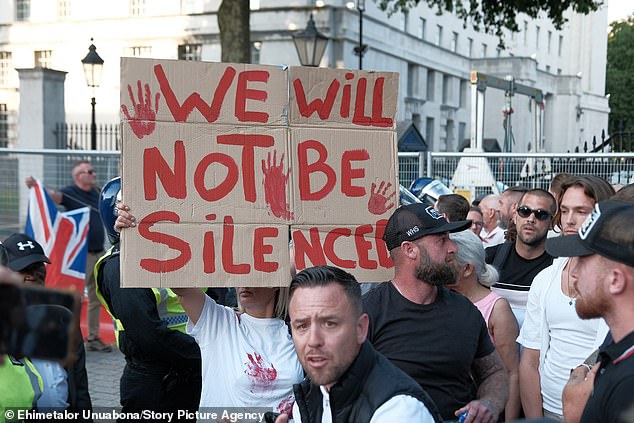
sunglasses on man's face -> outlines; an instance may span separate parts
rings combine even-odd
[[[542,209],[538,209],[534,210],[526,206],[521,206],[516,209],[519,216],[523,218],[528,218],[532,213],[538,221],[543,221],[547,220],[552,217],[550,212]]]
[[[92,175],[97,173],[96,170],[92,169],[90,170],[89,170],[81,172],[82,173],[86,173]]]

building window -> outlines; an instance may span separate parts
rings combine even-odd
[[[438,46],[442,46],[443,27],[441,25],[437,25],[437,30],[436,43]]]
[[[145,0],[129,0],[129,12],[130,16],[143,16],[145,13]]]
[[[551,69],[551,66],[550,65],[546,65],[546,69],[545,67],[547,73],[550,73]]]
[[[47,68],[52,68],[52,50],[38,50],[34,52],[34,67]]]
[[[547,33],[547,51],[549,55],[551,53],[552,35],[552,31],[549,30]]]
[[[251,63],[254,64],[259,64],[260,62],[260,54],[262,46],[262,42],[258,41],[254,41],[251,45]]]
[[[562,56],[563,44],[563,35],[559,35],[558,46],[558,56],[560,57]]]
[[[483,59],[485,57],[487,57],[487,53],[488,47],[486,43],[483,43],[482,46],[482,51],[481,51]]]
[[[434,147],[434,118],[428,117],[426,119],[426,138],[425,140],[427,144],[432,151],[434,150],[433,145]]]
[[[30,15],[30,0],[17,0],[15,1],[16,13],[16,21],[26,21],[29,19]]]
[[[128,48],[128,55],[132,57],[136,57],[147,58],[151,57],[151,50],[152,50],[151,46],[134,46]]]
[[[459,108],[465,108],[466,106],[468,87],[468,81],[466,80],[462,80],[461,78],[460,83]]]
[[[420,20],[420,33],[419,35],[422,40],[425,40],[426,38],[426,19],[421,17]]]
[[[178,59],[180,60],[197,61],[201,61],[202,44],[186,44],[178,46]]]
[[[443,75],[442,99],[442,104],[446,104],[447,105],[452,103],[452,89],[451,82],[452,84],[452,79],[450,75]]]
[[[472,38],[468,38],[468,57],[472,57],[473,51],[473,40]]]
[[[8,113],[6,104],[0,104],[0,148],[7,148],[9,143],[8,132]]]
[[[452,32],[451,47],[451,51],[456,52],[457,52],[458,48],[458,36],[459,36],[457,32]]]
[[[431,70],[428,70],[427,75],[427,85],[426,83],[427,99],[429,101],[434,101],[435,93],[435,72]]]
[[[528,21],[524,21],[523,30],[523,43],[526,47],[528,44]]]
[[[58,0],[57,3],[57,14],[60,19],[64,19],[70,17],[71,0]]]
[[[537,50],[539,48],[540,32],[540,27],[538,26],[536,26],[536,34],[535,32],[536,40],[536,46]]]
[[[420,98],[419,82],[420,68],[418,65],[412,63],[408,63],[408,68],[407,91],[407,96],[411,97]]]
[[[404,32],[408,32],[409,30],[409,14],[407,10],[406,10],[402,12],[403,26],[403,30]]]
[[[558,68],[557,71],[557,75],[562,75],[562,69]]]
[[[10,71],[12,67],[12,62],[11,64],[12,59],[11,52],[0,51],[0,87],[8,87],[9,83]]]

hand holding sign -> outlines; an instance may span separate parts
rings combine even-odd
[[[128,92],[134,111],[134,117],[131,117],[126,105],[122,103],[121,107],[124,114],[129,123],[132,130],[138,139],[150,134],[154,131],[156,114],[158,110],[158,102],[161,94],[156,93],[155,98],[155,110],[152,109],[151,98],[151,94],[149,84],[145,83],[145,99],[144,101],[141,81],[137,79],[138,99],[138,103],[136,102],[130,85],[128,85]]]
[[[386,212],[395,205],[393,199],[397,191],[393,191],[388,195],[388,191],[392,186],[392,184],[388,182],[386,186],[385,181],[382,180],[377,190],[376,183],[373,182],[371,186],[371,192],[368,204],[368,211],[373,214],[378,215],[384,214]]]
[[[267,161],[262,160],[262,168],[264,176],[263,182],[265,190],[265,200],[268,207],[274,216],[289,220],[293,219],[293,213],[289,210],[290,206],[286,198],[286,188],[290,173],[290,168],[285,174],[284,163],[284,154],[282,154],[279,165],[276,165],[276,151],[274,151],[273,158],[273,162],[271,162],[271,155],[269,151]]]

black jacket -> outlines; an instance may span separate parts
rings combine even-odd
[[[333,423],[344,423],[351,422],[360,423],[369,422],[377,409],[391,398],[398,395],[409,395],[421,401],[427,408],[433,417],[436,423],[443,423],[434,402],[418,384],[379,353],[366,341],[352,364],[336,384],[330,390],[330,402]],[[323,409],[321,392],[319,386],[306,379],[302,383],[294,385],[295,400],[298,406],[303,423],[321,423]]]

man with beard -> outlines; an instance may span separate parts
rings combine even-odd
[[[490,340],[485,322],[480,312],[468,299],[447,289],[444,285],[456,283],[457,273],[454,265],[456,245],[449,237],[449,233],[469,229],[471,221],[448,222],[435,210],[422,204],[413,204],[397,209],[386,225],[384,239],[395,267],[395,275],[392,281],[380,284],[363,297],[364,307],[370,318],[368,338],[377,350],[420,384],[436,403],[444,420],[451,420],[468,411],[466,422],[496,422],[508,398],[508,378],[502,362]]]
[[[361,291],[358,283],[352,275],[340,269],[329,266],[320,266],[303,270],[293,278],[290,288],[289,314],[294,344],[300,361],[308,376],[303,382],[294,386],[295,400],[293,415],[296,423],[343,422],[406,422],[441,423],[442,420],[430,398],[417,383],[375,350],[367,340],[368,317],[362,310]]]
[[[614,341],[601,348],[597,362],[591,372],[585,376],[589,379],[594,378],[594,388],[589,397],[581,417],[581,423],[622,423],[634,421],[634,325],[634,242],[634,205],[619,201],[607,200],[598,203],[576,235],[550,239],[547,244],[548,251],[553,255],[565,257],[578,257],[570,275],[575,279],[574,288],[577,293],[575,307],[577,314],[583,319],[604,318]],[[567,410],[564,406],[564,415],[568,421]]]
[[[545,244],[548,231],[552,225],[552,219],[556,211],[556,202],[553,196],[545,190],[539,189],[533,189],[526,192],[519,201],[514,220],[518,238],[514,242],[509,241],[493,247],[486,248],[486,262],[493,265],[499,271],[499,282],[493,286],[493,291],[507,299],[518,322],[520,328],[522,327],[530,287],[535,276],[542,270],[552,264],[554,258],[545,251]]]

